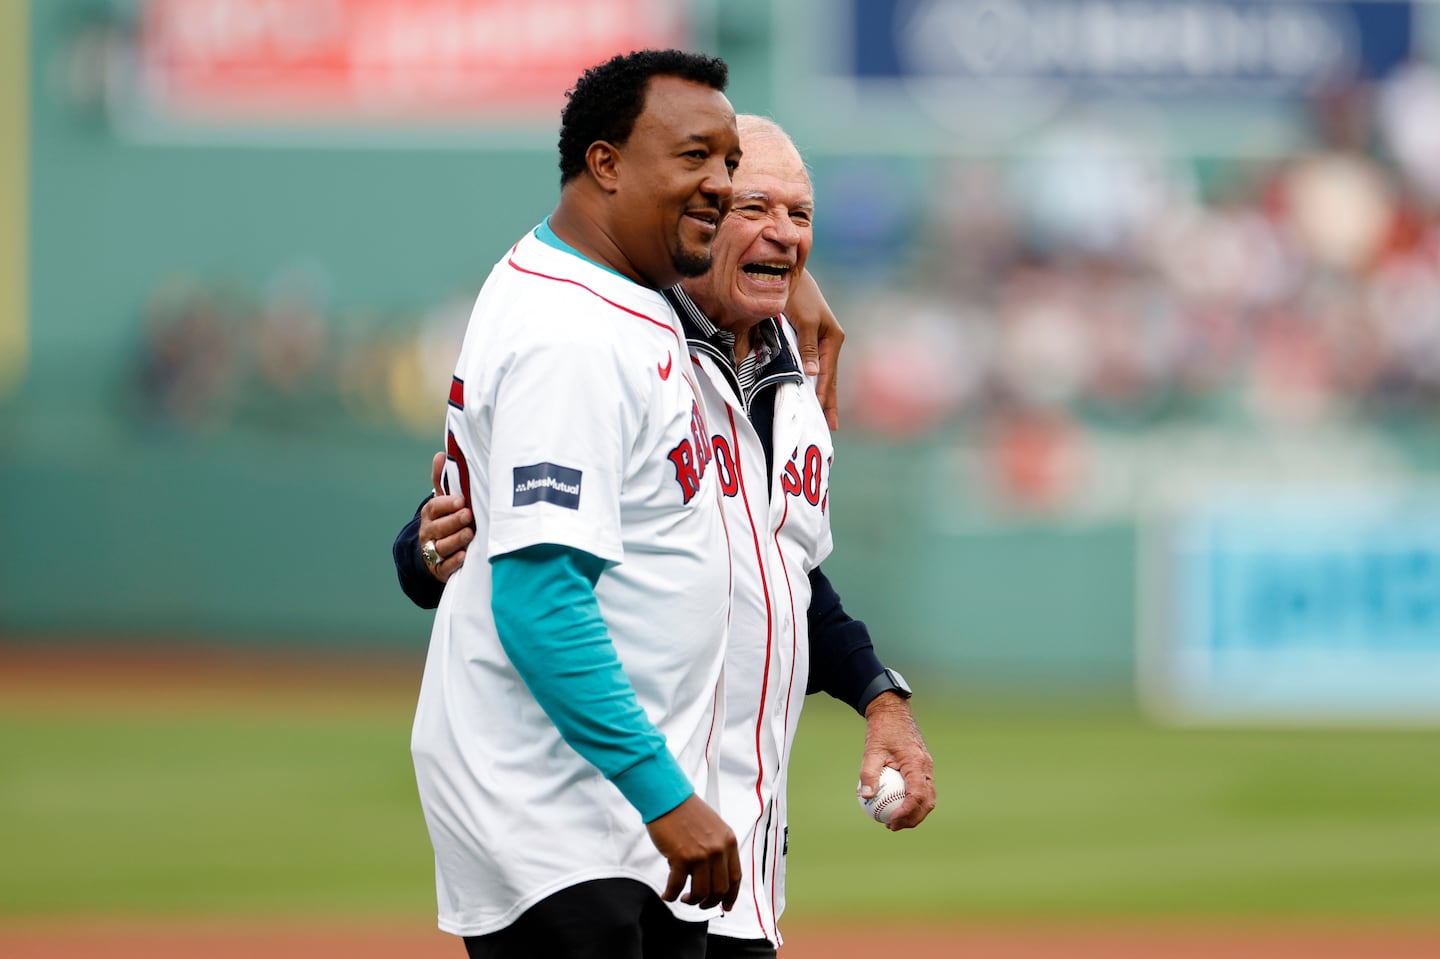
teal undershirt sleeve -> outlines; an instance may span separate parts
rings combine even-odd
[[[674,809],[693,793],[693,788],[670,752],[662,733],[652,724],[640,706],[608,635],[594,591],[605,561],[583,551],[546,543],[492,558],[492,610],[500,642],[520,676],[567,743],[615,784],[647,823]]]

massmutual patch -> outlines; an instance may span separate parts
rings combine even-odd
[[[579,509],[582,471],[544,462],[528,466],[513,468],[514,486],[513,506],[517,507],[540,502],[545,502],[571,509]]]

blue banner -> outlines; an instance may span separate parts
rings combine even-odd
[[[1062,87],[1073,93],[1100,95],[1236,96],[1298,97],[1334,82],[1385,76],[1411,56],[1414,31],[1414,4],[1408,0],[1099,0],[853,0],[848,71],[856,81],[917,81]]]
[[[1433,497],[1371,494],[1365,495],[1254,495],[1194,504],[1170,524],[1161,549],[1150,555],[1146,599],[1156,603],[1142,674],[1151,702],[1162,711],[1190,718],[1285,719],[1440,718],[1440,503]]]

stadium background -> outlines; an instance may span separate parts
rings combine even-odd
[[[780,119],[811,160],[820,211],[812,266],[847,329],[830,576],[912,682],[939,767],[943,813],[912,838],[871,831],[845,798],[858,756],[858,723],[817,701],[802,736],[798,822],[814,823],[792,871],[799,929],[878,916],[1026,925],[1167,920],[1212,928],[1336,920],[1374,939],[1380,926],[1433,933],[1440,916],[1440,782],[1433,764],[1440,699],[1440,501],[1435,496],[1440,345],[1440,10],[1425,2],[1027,3],[902,2],[560,3],[419,2],[411,20],[472,15],[498,24],[469,47],[395,43],[383,95],[346,88],[307,28],[366,5],[335,0],[19,0],[5,5],[0,228],[0,715],[6,872],[0,920],[156,918],[428,922],[426,847],[403,742],[428,623],[395,589],[387,544],[424,493],[451,361],[473,294],[496,256],[554,202],[554,90],[588,61],[585,43],[670,40],[727,57],[736,107]],[[868,903],[845,878],[885,857],[900,875]],[[496,31],[513,38],[497,69]]]

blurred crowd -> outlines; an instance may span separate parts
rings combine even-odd
[[[470,308],[470,294],[411,311],[338,310],[331,304],[329,274],[315,263],[284,268],[258,289],[200,278],[172,277],[154,293],[141,318],[142,333],[129,388],[129,410],[142,422],[161,428],[200,432],[246,427],[272,433],[334,434],[348,428],[386,432],[405,430],[427,437],[438,432],[445,390]]]
[[[835,163],[816,179],[820,208],[814,266],[849,333],[842,393],[845,429],[904,440],[958,430],[987,448],[1015,501],[1042,508],[1094,432],[1198,421],[1283,430],[1337,420],[1372,428],[1425,422],[1440,406],[1440,72],[1418,62],[1381,83],[1330,91],[1309,105],[1308,143],[1283,155],[1236,156],[1231,143],[1211,157],[1183,156],[1118,124],[1072,118],[1010,157],[934,160],[908,197],[891,167]],[[399,315],[335,314],[322,267],[286,269],[262,289],[239,294],[201,282],[175,281],[157,292],[147,314],[134,394],[146,418],[196,426],[245,420],[280,429],[343,414],[362,423],[430,436],[474,291]]]
[[[1309,142],[1283,156],[1181,156],[1114,124],[1080,121],[1055,130],[1012,158],[946,161],[924,191],[925,229],[901,223],[887,240],[907,252],[897,257],[863,255],[888,232],[861,203],[870,230],[849,228],[862,250],[847,261],[841,229],[840,272],[853,295],[843,315],[851,334],[843,399],[846,426],[888,436],[913,437],[949,427],[981,438],[1018,503],[1043,506],[1064,466],[1097,433],[1198,421],[1280,432],[1338,420],[1368,429],[1426,422],[1440,407],[1440,72],[1417,62],[1380,84],[1328,91],[1309,105]],[[836,271],[824,237],[817,244],[816,269]],[[879,283],[866,290],[865,262],[879,263]],[[822,212],[836,209],[835,197],[822,195]]]

